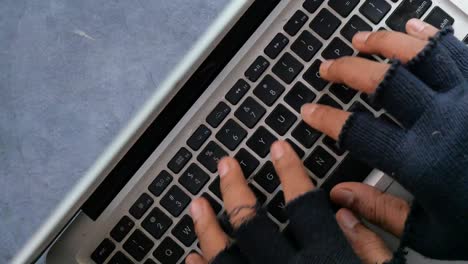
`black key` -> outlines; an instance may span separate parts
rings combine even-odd
[[[259,56],[254,62],[248,69],[245,73],[246,78],[252,82],[256,82],[261,76],[268,68],[270,64],[267,59],[266,60],[263,56]]]
[[[366,93],[361,93],[360,98],[361,96],[361,99],[374,109],[375,111],[379,111],[383,108],[382,107],[371,100],[370,101],[369,95],[365,94]]]
[[[139,219],[143,216],[153,203],[154,201],[148,194],[144,193],[143,193],[132,206],[129,210],[130,214],[137,219]]]
[[[286,140],[291,146],[299,157],[302,158],[304,157],[305,153],[304,151],[291,140],[290,139],[286,139]]]
[[[268,212],[276,219],[280,222],[283,223],[287,222],[287,216],[285,212],[286,203],[285,205],[285,203],[283,191],[279,191],[269,203],[267,207],[268,208]]]
[[[347,17],[353,10],[356,7],[360,0],[345,0],[347,1],[341,0],[330,0],[329,2],[329,6],[332,8],[343,17]]]
[[[262,126],[258,128],[258,129],[247,142],[247,145],[256,153],[261,157],[264,158],[266,157],[270,150],[270,146],[278,139],[270,133],[267,129]]]
[[[121,242],[125,237],[132,229],[135,225],[135,223],[127,216],[123,216],[116,226],[111,230],[110,234],[112,238],[118,242]]]
[[[172,220],[158,208],[154,208],[141,224],[143,228],[155,238],[158,239],[162,237],[162,236],[168,229],[172,224]]]
[[[237,147],[247,135],[247,131],[244,130],[241,126],[237,124],[234,120],[230,119],[225,124],[219,131],[216,135],[216,138],[225,146],[229,149],[234,151]]]
[[[322,140],[324,144],[336,154],[340,156],[344,154],[347,151],[343,149],[342,149],[335,140],[329,137],[326,137]]]
[[[352,100],[357,93],[357,91],[350,88],[343,84],[334,84],[329,88],[330,92],[334,95],[340,100],[344,103],[347,104]]]
[[[344,27],[342,28],[341,33],[351,44],[352,40],[355,34],[362,31],[372,31],[373,28],[369,25],[362,19],[358,16],[354,15]]]
[[[155,264],[157,263],[152,260],[152,259],[148,259],[143,263],[146,264]]]
[[[355,51],[340,39],[338,38],[334,38],[328,46],[322,53],[322,57],[328,60],[332,59],[336,59],[345,56],[349,56],[353,55],[354,52]]]
[[[269,193],[273,193],[279,185],[280,183],[279,177],[277,175],[274,167],[272,163],[273,162],[268,161],[255,176],[254,179],[259,185]]]
[[[299,113],[302,106],[305,104],[312,102],[316,97],[315,93],[313,92],[302,83],[301,82],[297,82],[290,91],[285,97],[284,99],[286,103],[287,103]]]
[[[176,238],[186,246],[188,247],[193,244],[197,237],[196,236],[193,223],[192,218],[187,215],[184,215],[177,225],[173,228],[172,233]]]
[[[373,115],[371,111],[361,103],[360,102],[356,102],[352,104],[348,111],[351,112],[366,112],[372,115]]]
[[[387,14],[391,9],[391,5],[386,2],[386,0],[368,0],[361,6],[360,11],[361,13],[374,24],[378,24]]]
[[[410,19],[415,18],[421,18],[428,10],[432,4],[432,0],[404,0],[390,16],[387,20],[386,23],[391,29],[396,31],[405,32],[406,30],[406,24]]]
[[[325,105],[333,107],[338,109],[342,109],[342,106],[332,98],[329,95],[325,94],[319,99],[317,103],[323,105]]]
[[[151,184],[148,188],[150,192],[156,196],[159,196],[165,190],[172,180],[173,178],[168,172],[164,170],[165,171],[161,171],[159,175],[156,178]]]
[[[265,49],[264,51],[266,55],[272,59],[276,59],[277,57],[287,45],[289,43],[289,39],[281,33],[278,33],[270,43]]]
[[[317,10],[324,1],[325,0],[306,0],[303,5],[304,9],[306,9],[308,12],[313,13]]]
[[[336,163],[336,159],[323,148],[319,146],[312,152],[312,153],[304,162],[304,164],[313,174],[319,178],[324,178],[329,171],[334,165]]]
[[[110,260],[108,263],[109,264],[132,264],[134,263],[121,252],[119,250]]]
[[[257,159],[246,150],[245,149],[241,149],[235,156],[235,158],[239,163],[243,172],[245,178],[248,178],[255,170],[258,167],[260,163]]]
[[[105,262],[105,261],[110,255],[114,250],[116,247],[114,243],[110,240],[106,238],[99,245],[94,251],[91,255],[91,259],[97,263],[100,264]]]
[[[193,163],[187,169],[180,177],[179,179],[179,183],[183,186],[191,193],[195,195],[203,188],[210,178],[208,174],[203,171],[199,166]]]
[[[322,9],[315,17],[312,21],[309,27],[313,30],[320,36],[324,39],[329,39],[330,37],[336,30],[341,24],[341,20],[331,13],[331,12],[326,9]]]
[[[287,84],[291,84],[296,77],[304,69],[304,65],[294,58],[291,54],[286,52],[281,58],[278,62],[273,68],[272,71],[282,80]]]
[[[208,201],[215,213],[216,214],[217,214],[221,211],[222,207],[210,194],[206,193],[202,194],[202,196]]]
[[[155,258],[163,264],[176,264],[179,260],[184,254],[184,250],[174,241],[170,238],[166,237],[157,248],[154,252],[153,255]]]
[[[324,80],[320,77],[320,73],[319,71],[322,61],[318,60],[316,60],[312,65],[305,73],[303,77],[305,81],[311,85],[312,87],[318,91],[321,91],[327,86],[328,82]]]
[[[143,232],[137,229],[132,234],[123,245],[123,249],[132,256],[135,260],[140,261],[147,255],[154,245],[154,242],[149,238],[145,235],[144,236]]]
[[[190,202],[191,200],[189,196],[178,187],[176,186],[172,186],[171,188],[162,199],[160,202],[163,207],[170,213],[175,217],[179,216],[186,207]]]
[[[244,96],[248,91],[250,88],[250,86],[245,80],[241,79],[231,88],[231,90],[227,93],[226,98],[231,104],[236,105]]]
[[[210,136],[211,132],[209,128],[204,125],[200,125],[197,129],[187,141],[187,145],[191,148],[196,151],[200,149],[200,148]]]
[[[265,77],[259,84],[254,91],[254,94],[262,101],[267,105],[270,106],[274,104],[274,103],[281,95],[285,90],[284,86],[282,85],[277,81],[270,75],[266,75]]]
[[[298,32],[308,20],[308,16],[303,12],[299,10],[300,11],[297,11],[287,23],[284,27],[285,32],[292,36],[295,36]]]
[[[216,177],[214,181],[210,184],[209,189],[212,193],[216,195],[219,199],[222,199],[222,195],[220,189],[220,180],[219,176],[217,177]]]
[[[248,97],[241,105],[237,111],[235,112],[235,116],[243,123],[247,126],[247,127],[252,128],[257,124],[266,112],[265,108],[264,108],[255,100],[251,97]]]
[[[171,160],[168,164],[168,168],[175,173],[179,173],[188,162],[191,159],[192,155],[190,151],[183,147],[182,147]]]
[[[294,52],[301,58],[305,61],[309,62],[321,48],[323,45],[320,41],[309,32],[305,30],[291,46],[292,51]]]
[[[282,105],[280,103],[266,119],[265,121],[267,125],[271,127],[277,133],[282,136],[286,134],[286,133],[293,125],[296,121],[297,117],[285,107]]]
[[[263,205],[267,199],[266,195],[264,194],[257,188],[254,185],[250,184],[249,185],[250,189],[251,189],[255,196],[258,204]]]
[[[209,171],[213,173],[217,171],[217,164],[223,157],[227,156],[227,152],[225,151],[218,145],[214,142],[212,141],[207,144],[207,145],[202,152],[198,155],[197,160],[206,167]]]
[[[453,17],[452,17],[439,7],[437,5],[429,14],[425,19],[424,21],[430,24],[439,29],[444,29],[445,27],[453,25],[455,21]]]
[[[316,141],[318,140],[321,135],[322,134],[305,123],[305,122],[301,121],[299,125],[293,130],[292,135],[295,139],[305,147],[307,148],[311,148]]]
[[[217,128],[230,112],[231,110],[229,106],[225,103],[224,102],[220,102],[215,108],[208,116],[206,120],[208,124],[210,124],[212,127]]]

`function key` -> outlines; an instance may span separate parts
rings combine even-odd
[[[342,28],[341,33],[350,43],[352,43],[353,36],[359,32],[367,31],[371,31],[374,29],[373,28],[357,15],[354,15],[344,27]]]
[[[313,92],[302,83],[301,82],[297,82],[290,91],[285,97],[284,99],[286,103],[290,105],[295,110],[299,113],[301,108],[304,104],[311,103],[316,97],[315,93]]]
[[[293,130],[292,135],[297,141],[305,147],[307,148],[311,148],[321,135],[322,134],[305,123],[305,122],[301,121],[299,125]]]
[[[325,105],[333,107],[333,108],[342,109],[342,106],[332,98],[329,95],[325,94],[318,100],[317,104]]]
[[[213,210],[214,210],[215,214],[217,214],[221,211],[222,207],[211,195],[207,193],[203,193],[202,196],[203,197],[208,201]]]
[[[312,21],[310,25],[310,28],[315,31],[318,35],[322,37],[323,39],[328,40],[331,36],[341,24],[341,20],[334,15],[329,11],[326,9],[322,9],[315,17]]]
[[[345,17],[347,17],[359,3],[361,1],[359,0],[345,0],[347,1],[339,0],[330,0],[329,2],[329,6],[342,16]]]
[[[217,171],[217,164],[223,157],[227,156],[227,152],[222,149],[219,145],[212,141],[207,144],[207,145],[203,151],[198,155],[197,160],[211,172],[213,173]]]
[[[125,237],[132,229],[135,225],[135,224],[128,216],[124,216],[111,231],[110,234],[112,238],[118,242],[121,242]]]
[[[290,139],[286,139],[286,140],[291,146],[298,156],[298,157],[302,159],[304,157],[305,153],[303,150]]]
[[[110,260],[108,263],[109,264],[132,264],[134,263],[121,252],[119,250]]]
[[[225,103],[224,102],[220,102],[215,108],[208,116],[206,120],[212,127],[217,128],[230,112],[231,110],[229,106]]]
[[[267,105],[269,106],[273,105],[285,90],[284,86],[282,85],[277,81],[270,75],[266,75],[265,77],[256,88],[253,93],[262,101]]]
[[[313,13],[317,10],[324,1],[325,0],[306,0],[303,5],[304,9],[306,9],[308,12]]]
[[[340,100],[344,103],[347,104],[352,100],[357,93],[357,91],[350,88],[343,84],[334,84],[329,88],[330,92],[334,95]]]
[[[234,157],[239,163],[245,178],[249,178],[250,176],[260,164],[258,160],[251,154],[246,150],[245,149],[241,149]]]
[[[172,220],[166,215],[158,208],[154,208],[141,224],[143,228],[155,238],[158,239],[162,237],[162,236],[166,231],[172,224]]]
[[[187,141],[187,145],[195,151],[199,150],[200,148],[210,136],[211,132],[209,128],[204,125],[200,125],[197,129]]]
[[[99,245],[94,251],[91,255],[91,259],[97,263],[100,264],[105,262],[105,261],[110,255],[114,250],[116,247],[114,243],[110,240],[106,238]]]
[[[163,264],[176,264],[184,254],[185,253],[182,247],[181,247],[174,241],[170,238],[166,237],[157,248],[154,252],[153,254],[155,258]]]
[[[144,259],[144,258],[148,253],[154,245],[154,242],[149,238],[145,235],[144,236],[143,232],[137,229],[132,234],[123,245],[124,250],[132,256],[135,260],[140,261]]]
[[[162,199],[160,202],[163,207],[170,213],[174,216],[176,217],[180,215],[190,202],[191,200],[189,196],[177,186],[172,186],[171,188]]]
[[[327,136],[322,140],[324,144],[336,154],[339,156],[343,155],[346,151],[347,150],[342,149],[338,144],[338,142],[331,138]]]
[[[269,203],[267,207],[270,214],[281,223],[286,223],[288,219],[285,211],[286,205],[285,203],[283,191],[279,191],[273,198]]]
[[[210,178],[208,174],[203,171],[199,166],[193,163],[187,168],[187,170],[180,176],[179,181],[179,183],[183,186],[191,193],[195,195],[202,189],[209,179]]]
[[[339,38],[334,38],[328,46],[322,53],[322,57],[328,60],[335,59],[346,56],[350,56],[354,54],[354,50],[343,41]]]
[[[265,158],[270,151],[270,146],[278,139],[270,133],[267,129],[263,127],[259,127],[258,129],[247,142],[247,145],[256,153],[257,153],[260,157]]]
[[[225,124],[219,131],[216,135],[216,138],[225,146],[229,149],[231,150],[235,150],[242,141],[247,135],[247,131],[246,131],[238,124],[234,121],[235,120],[229,119]]]
[[[159,196],[165,190],[172,180],[173,178],[166,170],[160,172],[160,173],[151,184],[148,188],[150,192],[156,196]]]
[[[265,49],[265,54],[272,59],[276,59],[277,57],[287,45],[289,43],[289,39],[284,35],[282,33],[278,33],[270,43]]]
[[[236,105],[244,96],[248,91],[250,88],[250,86],[245,80],[241,79],[231,88],[231,90],[227,93],[226,98],[231,104]]]
[[[296,121],[297,117],[283,105],[279,104],[273,111],[266,119],[265,121],[267,125],[271,127],[277,133],[282,136],[286,134],[286,133],[293,125]]]
[[[269,193],[273,193],[276,189],[279,186],[280,182],[279,178],[271,161],[268,161],[255,176],[254,179],[257,184],[258,184]]]
[[[249,128],[253,128],[260,120],[266,112],[265,108],[264,108],[255,100],[251,97],[249,97],[240,105],[239,109],[235,112],[235,116],[244,124]]]
[[[406,30],[406,24],[410,19],[415,18],[421,18],[429,9],[432,4],[432,0],[404,0],[390,16],[387,20],[386,23],[391,29],[396,31],[405,32]]]
[[[182,147],[171,160],[168,164],[168,168],[173,172],[175,173],[179,173],[188,162],[191,158],[192,156],[191,152],[186,149],[187,148]]]
[[[262,205],[266,202],[267,198],[265,194],[264,194],[256,187],[252,184],[249,184],[250,189],[251,189],[255,196],[257,200],[258,204]]]
[[[304,25],[307,21],[308,20],[308,16],[303,12],[299,10],[298,10],[287,23],[284,27],[284,29],[289,35],[294,36],[298,33],[298,32]]]
[[[425,19],[424,21],[430,24],[439,29],[444,29],[445,27],[453,25],[455,21],[453,17],[452,17],[439,7],[437,5],[429,14]]]
[[[312,87],[318,91],[321,91],[327,86],[328,82],[322,79],[319,72],[321,63],[322,63],[320,60],[316,60],[311,66],[305,73],[303,77],[305,81],[311,85]]]
[[[291,54],[286,52],[278,62],[273,68],[272,70],[275,75],[276,75],[287,84],[291,84],[296,77],[304,68],[304,65],[294,58]]]
[[[309,32],[305,30],[291,46],[292,51],[296,53],[299,57],[303,59],[304,61],[309,62],[321,48],[323,45],[320,40],[319,40],[315,37]]]
[[[266,70],[269,66],[270,64],[267,59],[266,60],[263,56],[259,56],[254,62],[248,69],[245,73],[246,78],[252,82],[256,82]]]
[[[328,172],[334,165],[336,163],[336,159],[323,148],[319,146],[312,153],[304,162],[305,167],[306,167],[316,176],[321,179],[325,177],[325,176]]]
[[[132,206],[129,210],[130,214],[137,219],[140,219],[150,207],[153,203],[154,201],[148,194],[144,193],[143,193]]]
[[[373,23],[376,24],[380,23],[380,22],[387,14],[391,9],[391,5],[386,2],[386,0],[368,0],[360,7],[360,12]]]
[[[195,233],[194,226],[192,219],[192,218],[187,215],[184,215],[177,225],[173,228],[172,233],[176,238],[186,246],[188,247],[193,244],[197,237]]]

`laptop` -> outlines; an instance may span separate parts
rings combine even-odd
[[[371,113],[376,117],[396,122],[382,109],[369,103],[367,97],[345,86],[324,81],[317,72],[323,60],[348,55],[362,56],[380,62],[386,62],[385,58],[373,55],[357,54],[350,42],[356,32],[366,30],[387,30],[404,31],[405,22],[414,17],[420,18],[440,28],[452,25],[460,39],[468,41],[468,8],[465,1],[429,0],[239,0],[231,2],[204,35],[121,134],[115,140],[14,259],[11,263],[31,263],[42,257],[48,263],[101,263],[112,264],[143,263],[181,264],[191,251],[200,251],[188,209],[190,202],[196,197],[202,196],[208,199],[221,220],[223,211],[216,165],[222,156],[231,155],[239,161],[250,186],[274,223],[284,230],[288,223],[283,212],[284,200],[269,159],[269,145],[277,139],[288,140],[303,160],[312,180],[321,188],[328,190],[340,182],[351,181],[365,182],[382,190],[412,198],[397,183],[383,173],[355,160],[345,151],[337,147],[336,142],[311,128],[301,121],[299,110],[304,103],[316,102],[347,110],[359,109]]]

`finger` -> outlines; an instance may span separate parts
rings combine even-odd
[[[371,222],[383,228],[396,236],[400,237],[402,234],[404,229],[404,225],[410,210],[410,208],[407,202],[395,196],[383,193],[379,190],[373,187],[360,183],[353,183],[349,182],[340,184],[334,187],[330,194],[332,201],[344,207],[345,207],[362,216]]]
[[[337,222],[351,245],[354,251],[362,261],[363,263],[367,264],[384,263],[392,258],[392,253],[386,246],[383,240],[376,234],[367,228],[356,218],[352,212],[346,209],[340,209],[336,215]]]
[[[220,176],[220,187],[225,207],[231,223],[236,230],[241,224],[255,216],[256,197],[248,186],[238,162],[235,159],[228,157],[221,159],[218,165],[218,169]]]
[[[376,62],[361,58],[355,57],[343,57],[339,59],[330,61],[325,61],[320,68],[320,75],[325,79],[331,82],[347,84],[346,85],[357,90],[370,94],[374,92],[380,83],[381,83],[390,67],[390,65]]]
[[[421,20],[413,18],[414,19],[410,19],[406,25],[406,30],[408,34],[412,36],[421,40],[429,40],[430,38],[435,36],[439,30],[431,25]]]
[[[188,255],[185,261],[186,264],[208,264],[208,260],[207,262],[203,257],[196,253],[192,253]]]
[[[375,32],[361,32],[355,35],[353,39],[353,46],[361,52],[375,54],[379,54],[391,59],[398,59],[405,63],[409,61],[417,55],[427,45],[428,41],[421,40],[403,33],[387,31],[379,31]]]
[[[201,249],[203,253],[205,259],[211,260],[227,247],[229,243],[229,238],[223,231],[219,225],[218,221],[215,214],[208,201],[204,198],[198,198],[192,202],[190,209],[192,217],[194,223],[195,231],[200,242]]]
[[[328,106],[315,104],[305,104],[301,109],[301,114],[304,121],[310,126],[321,132],[326,134],[335,140],[338,140],[340,134],[343,127],[345,123],[348,119],[350,117],[351,113],[336,109]]]
[[[271,148],[271,155],[274,166],[282,185],[285,199],[285,202],[288,203],[298,197],[314,189],[315,187],[309,177],[305,170],[302,162],[290,145],[284,141],[276,141]]]

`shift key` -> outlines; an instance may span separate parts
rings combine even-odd
[[[410,19],[415,18],[421,18],[428,10],[432,4],[432,0],[406,0],[402,2],[388,19],[386,22],[389,27],[393,30],[402,32],[406,32],[406,24]]]

